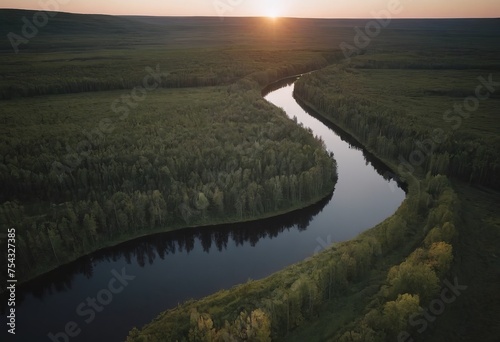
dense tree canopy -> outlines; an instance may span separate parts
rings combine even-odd
[[[354,61],[351,65],[332,66],[319,73],[308,74],[297,82],[294,92],[298,98],[312,104],[328,118],[355,134],[362,143],[382,157],[397,160],[401,171],[407,173],[417,172],[425,175],[429,170],[433,175],[444,174],[459,178],[465,181],[500,188],[498,175],[500,171],[500,140],[497,136],[485,135],[486,128],[496,119],[498,97],[497,92],[490,93],[488,101],[478,102],[478,112],[468,112],[463,106],[466,96],[474,96],[474,90],[479,83],[476,72],[442,71],[443,85],[439,84],[443,89],[437,92],[432,87],[436,87],[435,70],[400,71],[396,74],[388,70],[369,69],[381,67],[388,68],[411,67],[403,63],[402,66],[395,62],[385,61],[374,63]],[[429,64],[421,64],[420,69],[431,68]],[[448,69],[454,69],[454,65],[447,65]],[[364,67],[360,71],[354,67]],[[398,103],[399,99],[408,102]],[[474,64],[466,68],[475,68]],[[457,112],[451,113],[458,106]],[[474,114],[474,120],[469,119]]]
[[[123,94],[118,92],[72,95],[70,104],[55,97],[24,100],[21,107],[17,100],[0,103],[3,115],[11,115],[4,128],[10,133],[1,137],[0,183],[1,189],[0,220],[18,228],[19,243],[27,247],[21,257],[25,274],[41,266],[58,264],[125,236],[137,236],[157,228],[168,230],[178,227],[258,218],[316,201],[330,193],[336,179],[335,161],[327,153],[322,142],[287,118],[285,114],[267,103],[256,90],[236,91],[231,88],[208,88],[204,89],[161,90],[148,94],[148,101],[140,103],[125,117],[109,111],[110,103]],[[98,130],[103,114],[113,128],[104,132]]]

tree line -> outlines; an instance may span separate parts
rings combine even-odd
[[[455,236],[456,213],[460,204],[446,177],[429,175],[421,184],[420,192],[416,191],[417,184],[412,184],[408,197],[392,217],[353,240],[335,244],[311,258],[289,267],[262,280],[249,282],[196,301],[189,301],[174,309],[164,312],[157,319],[140,330],[133,329],[127,338],[128,342],[173,340],[182,341],[224,341],[223,336],[215,333],[220,330],[225,332],[239,316],[257,310],[261,310],[270,321],[270,340],[283,339],[291,332],[317,317],[326,310],[335,312],[336,299],[349,295],[356,284],[365,281],[379,261],[387,257],[398,258],[402,263],[387,270],[387,287],[383,287],[374,302],[378,304],[368,316],[374,324],[357,327],[360,321],[355,321],[340,329],[338,338],[349,342],[350,336],[373,334],[372,329],[380,336],[380,342],[390,338],[398,328],[407,328],[399,322],[405,320],[398,313],[399,307],[407,308],[408,312],[427,302],[435,295],[441,280],[448,274],[453,257],[452,248]],[[203,315],[205,322],[210,322],[209,328],[200,329],[199,322],[192,319],[192,312]],[[412,254],[411,249],[414,244],[420,245]],[[245,327],[240,325],[240,333],[245,332]]]
[[[54,162],[68,157],[64,146],[75,145],[81,137],[81,128],[69,122],[49,124],[47,111],[62,110],[51,106],[43,108],[35,120],[45,120],[45,124],[31,134],[18,128],[26,120],[33,120],[30,113],[10,123],[11,131],[19,135],[0,140],[3,158],[0,162],[0,185],[2,189],[0,211],[0,221],[9,226],[19,227],[18,234],[22,277],[63,263],[113,242],[159,230],[170,230],[183,227],[254,219],[285,211],[318,201],[332,191],[337,177],[335,160],[325,150],[324,143],[286,117],[284,113],[267,103],[256,90],[227,94],[225,89],[186,92],[182,100],[175,91],[154,95],[136,111],[133,118],[124,121],[90,150],[80,155],[81,161],[77,167],[63,172],[53,167]],[[90,108],[98,118],[103,109],[98,106]],[[87,107],[85,111],[73,113],[75,118],[88,115]],[[57,131],[57,137],[51,137],[49,130]],[[170,108],[163,107],[166,98]]]
[[[71,58],[75,55],[61,54],[60,59],[40,60],[40,56],[25,56],[23,65],[16,59],[2,58],[5,65],[10,66],[0,79],[0,100],[38,96],[129,89],[142,85],[148,68],[157,68],[160,72],[155,76],[160,88],[172,88],[204,87],[230,85],[244,78],[256,81],[263,86],[285,77],[303,73],[318,69],[339,58],[340,54],[323,51],[317,53],[275,50],[271,51],[203,51],[181,52],[162,55],[152,52],[149,58],[152,64],[145,64],[142,58],[132,55],[124,57],[120,55],[112,56],[102,61],[90,54],[86,57]],[[229,65],[219,62],[225,60],[240,61]],[[191,60],[190,64],[186,67],[185,59]],[[37,72],[32,72],[36,66]]]
[[[355,94],[351,94],[342,90],[342,82],[348,82],[344,77],[346,73],[343,67],[331,68],[329,73],[315,73],[306,75],[296,83],[294,93],[299,99],[311,104],[328,118],[356,135],[362,143],[383,157],[398,161],[402,172],[419,172],[424,175],[429,172],[435,175],[444,174],[469,182],[500,189],[500,181],[497,176],[500,171],[500,150],[498,146],[498,141],[492,142],[482,137],[463,130],[447,132],[443,131],[439,137],[434,137],[429,128],[409,124],[405,114],[389,107],[379,106],[364,98]]]

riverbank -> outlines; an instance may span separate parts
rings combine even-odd
[[[322,125],[310,125],[308,120],[314,120],[295,103],[292,96],[292,87],[286,87],[266,96],[266,100],[278,107],[286,108],[286,115],[298,125],[312,128],[312,134],[321,138],[327,150],[338,154],[341,165],[334,195],[330,196],[319,204],[294,213],[253,224],[236,224],[232,227],[224,226],[185,230],[133,241],[86,258],[79,263],[54,273],[27,287],[25,293],[38,293],[43,299],[43,303],[30,299],[26,300],[20,308],[25,310],[24,317],[30,321],[35,319],[30,312],[50,312],[53,308],[46,304],[63,296],[68,299],[45,324],[34,325],[26,338],[36,339],[47,331],[57,331],[72,315],[77,323],[82,319],[75,315],[71,302],[80,300],[81,294],[77,289],[99,287],[111,268],[124,266],[128,274],[136,276],[131,291],[141,295],[127,295],[117,297],[93,325],[91,330],[85,330],[81,340],[89,340],[97,336],[104,336],[111,341],[123,338],[132,326],[146,323],[165,308],[174,308],[181,302],[193,298],[200,298],[224,288],[228,289],[249,279],[261,279],[294,263],[303,260],[328,245],[332,240],[336,242],[348,240],[393,214],[405,197],[405,193],[389,180],[381,176],[384,172],[370,157]],[[127,313],[136,311],[137,304],[142,308],[140,317]],[[64,292],[50,292],[54,286]],[[351,178],[355,172],[360,179]],[[151,275],[155,278],[154,282],[149,281]]]
[[[265,279],[250,282],[196,301],[189,302],[163,313],[153,322],[138,330],[132,330],[127,341],[140,341],[142,337],[152,341],[172,340],[195,336],[203,340],[217,340],[237,334],[238,316],[257,315],[262,318],[255,329],[267,340],[289,341],[318,340],[351,341],[353,336],[380,336],[381,340],[397,339],[401,332],[415,333],[415,327],[409,324],[409,317],[436,297],[447,279],[457,279],[461,274],[462,231],[472,231],[461,221],[464,207],[451,182],[443,175],[427,173],[418,167],[411,171],[401,167],[401,161],[392,157],[395,150],[390,148],[389,139],[374,128],[374,122],[364,118],[372,114],[364,102],[349,99],[347,95],[340,95],[340,104],[335,99],[343,90],[329,89],[328,69],[324,69],[298,80],[303,89],[295,94],[323,117],[339,126],[392,168],[395,175],[409,184],[407,198],[394,215],[357,238],[334,246],[307,260],[289,267]],[[448,314],[440,336],[449,338],[453,321],[452,314]],[[429,336],[430,330],[416,338],[426,340]],[[488,254],[488,258],[494,261],[496,257]],[[474,282],[476,287],[481,287],[480,282]],[[356,74],[353,70],[345,74]],[[390,140],[394,144],[397,140]]]
[[[402,261],[423,238],[420,224],[424,219],[418,212],[418,203],[421,199],[416,196],[418,186],[410,181],[408,197],[394,215],[375,227],[348,242],[337,243],[311,258],[280,271],[265,279],[249,282],[196,301],[190,301],[159,315],[155,321],[143,327],[141,331],[135,329],[130,333],[128,341],[139,341],[143,336],[153,341],[173,340],[187,336],[193,331],[198,331],[204,339],[210,336],[221,336],[231,330],[230,325],[243,312],[264,312],[270,326],[264,335],[279,341],[307,321],[338,301],[352,296],[363,288],[363,295],[356,297],[360,300],[348,307],[360,305],[361,300],[365,301],[373,290],[378,288],[376,284],[371,285],[372,290],[366,290],[365,285],[375,279],[383,279],[391,266]],[[214,322],[214,331],[198,329],[192,320],[198,313],[203,316],[205,321]],[[348,316],[339,320],[339,325],[348,318],[353,316]]]
[[[43,276],[62,267],[65,267],[75,262],[82,258],[85,258],[94,253],[103,251],[143,237],[161,234],[167,234],[171,232],[220,225],[238,224],[252,222],[256,222],[270,218],[277,218],[311,206],[320,202],[332,194],[333,190],[327,189],[325,193],[307,202],[291,206],[286,209],[275,212],[264,214],[258,217],[248,218],[241,220],[236,218],[216,221],[209,223],[198,225],[170,227],[167,230],[162,228],[154,229],[139,235],[135,235],[125,236],[115,240],[106,242],[105,244],[99,245],[93,250],[86,254],[77,256],[73,259],[66,262],[64,264],[56,265],[50,268],[43,269],[28,278],[20,280],[19,284],[27,283],[41,276]]]
[[[276,340],[302,324],[305,319],[314,316],[324,308],[325,300],[330,301],[345,295],[362,283],[371,268],[380,262],[385,263],[390,259],[401,260],[411,251],[412,244],[401,245],[402,238],[417,241],[422,237],[417,225],[422,218],[418,213],[419,185],[410,179],[408,196],[394,215],[375,227],[348,242],[339,243],[303,262],[293,265],[262,280],[252,281],[229,290],[220,292],[203,299],[186,303],[160,315],[155,322],[144,327],[141,332],[135,329],[130,333],[129,340],[134,341],[146,336],[154,341],[181,339],[198,328],[189,323],[194,311],[201,314],[205,320],[214,321],[214,332],[200,331],[201,336],[219,336],[228,332],[231,328],[220,328],[226,320],[231,325],[234,318],[240,314],[242,306],[246,312],[263,312],[272,327],[266,334]],[[306,302],[310,303],[307,310],[302,305]]]
[[[21,248],[33,247],[19,261],[23,265],[17,281],[25,282],[96,251],[147,235],[187,228],[258,220],[291,212],[318,202],[333,192],[336,178],[335,162],[323,151],[321,168],[326,167],[330,170],[318,173],[325,175],[326,179],[308,178],[308,182],[315,179],[325,185],[313,193],[299,191],[297,187],[303,187],[308,172],[315,172],[316,162],[311,154],[305,155],[302,146],[308,146],[314,150],[323,148],[309,133],[297,127],[277,109],[270,106],[259,96],[259,82],[247,80],[249,90],[230,88],[234,109],[250,101],[260,100],[261,114],[248,115],[245,125],[248,136],[244,140],[233,134],[225,140],[229,127],[241,131],[241,126],[232,118],[220,116],[209,123],[204,108],[196,118],[191,113],[177,116],[159,112],[160,106],[167,106],[176,111],[181,110],[190,103],[203,100],[204,105],[212,102],[212,109],[232,115],[220,97],[225,88],[211,88],[172,90],[159,89],[148,96],[148,103],[141,106],[141,115],[135,115],[131,122],[123,121],[118,116],[107,119],[119,126],[119,132],[131,131],[137,141],[131,145],[130,161],[119,162],[116,166],[124,168],[131,177],[126,190],[115,183],[121,180],[108,172],[108,180],[104,180],[103,167],[112,167],[102,154],[106,149],[123,156],[116,146],[131,144],[131,140],[115,133],[104,134],[106,139],[95,143],[93,157],[82,154],[80,166],[51,179],[55,182],[49,191],[43,191],[46,185],[20,180],[17,184],[30,184],[33,194],[39,193],[45,200],[38,203],[8,202],[0,208],[4,215],[11,215],[9,226],[24,227],[18,231]],[[70,136],[79,136],[79,130],[92,131],[93,118],[88,119],[88,96],[93,97],[92,111],[98,122],[98,113],[103,112],[110,99],[121,96],[120,92],[100,92],[91,94],[64,95],[64,102],[60,102],[60,96],[53,96],[14,100],[4,104],[5,112],[19,111],[18,102],[22,102],[26,113],[36,106],[41,113],[39,120],[48,115],[58,115],[58,110],[71,96],[73,105],[85,109],[85,114],[77,109],[73,111],[74,128]],[[165,145],[173,145],[168,154],[152,156],[159,142],[149,151],[143,136],[153,133],[158,138],[159,129],[171,131],[173,122],[188,128],[168,134],[162,138]],[[218,155],[217,159],[225,158],[219,149],[224,146],[225,153],[236,153],[225,161],[227,165],[232,160],[246,160],[240,172],[231,165],[222,168],[231,172],[223,172],[219,160],[214,160],[213,168],[205,157],[186,158],[185,147],[193,148],[202,154]],[[302,164],[288,168],[280,162],[282,170],[274,169],[277,158],[291,153],[304,156]],[[205,123],[212,126],[212,132],[202,138],[210,144],[201,144],[189,138],[190,132],[201,128]],[[268,132],[265,137],[255,136],[257,127],[265,120],[274,122],[281,129]],[[155,190],[138,193],[131,192],[130,185],[138,189],[146,182],[145,170],[155,181]],[[118,192],[108,194],[108,202],[95,194],[96,185],[108,187],[111,181]],[[189,169],[197,174],[195,179],[189,180],[178,167],[187,162],[193,165],[205,164],[205,171],[196,165]],[[251,157],[261,160],[258,169],[250,163],[246,153],[252,149],[258,156]],[[17,121],[10,123],[13,129],[24,122],[26,114],[19,113]],[[58,127],[58,139],[68,135],[67,127]],[[280,193],[273,194],[271,182],[280,182]],[[231,179],[239,178],[252,188],[246,189]],[[293,140],[280,137],[280,141],[273,139],[278,134],[294,135]],[[46,132],[39,131],[35,134],[40,141]],[[4,195],[15,190],[12,182]],[[53,159],[64,161],[65,156],[54,156]],[[253,138],[260,146],[250,146]],[[56,205],[50,201],[56,197],[60,200]],[[305,65],[305,69],[317,66],[314,62],[309,66]],[[179,135],[174,147],[172,138]],[[30,159],[24,154],[22,163]],[[169,118],[167,127],[163,115]],[[65,197],[73,201],[60,201]],[[197,184],[186,185],[195,180]],[[281,74],[270,71],[277,77]],[[227,177],[223,183],[220,177]]]
[[[497,309],[499,298],[494,288],[500,273],[500,265],[497,258],[499,241],[499,215],[493,208],[499,195],[494,189],[465,183],[453,178],[447,187],[456,199],[457,206],[444,215],[454,217],[452,225],[443,225],[440,230],[431,229],[429,222],[424,229],[429,232],[423,242],[443,238],[453,230],[454,238],[446,240],[453,250],[453,262],[449,261],[446,277],[467,286],[467,294],[460,296],[434,322],[431,329],[416,330],[415,324],[409,324],[407,319],[391,332],[384,316],[389,305],[403,305],[401,301],[390,302],[384,291],[366,296],[362,305],[369,307],[354,315],[349,314],[352,303],[360,301],[354,297],[341,299],[345,306],[340,310],[327,310],[316,322],[306,325],[287,338],[287,341],[300,341],[315,335],[314,340],[348,340],[349,336],[370,334],[383,332],[390,335],[406,330],[416,341],[436,341],[461,339],[474,340],[494,340],[499,332],[485,328],[493,325],[491,317],[498,317]],[[440,106],[434,108],[428,104],[438,100],[426,98],[418,102],[419,106],[428,108],[417,123],[412,121],[412,108],[406,110],[399,108],[398,104],[414,101],[417,88],[418,94],[427,93],[419,81],[427,77],[425,71],[420,71],[418,78],[397,85],[398,89],[386,89],[394,86],[376,80],[383,75],[392,75],[391,81],[411,71],[377,70],[366,70],[366,56],[353,62],[352,70],[329,69],[302,81],[295,96],[303,100],[323,117],[343,127],[355,136],[374,152],[399,169],[400,177],[414,178],[420,183],[429,178],[431,173],[440,172],[458,175],[450,164],[450,169],[437,163],[441,153],[450,153],[456,147],[445,142],[433,147],[436,153],[425,160],[410,164],[402,162],[402,156],[408,155],[410,150],[405,150],[408,144],[391,136],[399,125],[424,132],[414,141],[414,151],[422,151],[418,144],[426,137],[433,137],[432,129],[447,129],[441,120],[444,110],[453,106],[456,99],[446,97],[459,91],[454,88],[465,83],[474,89],[474,83],[462,78],[459,83],[448,83],[439,93],[446,98],[439,99]],[[467,133],[470,139],[486,139],[498,129],[492,125],[480,136],[475,136],[475,129],[496,115],[493,103],[486,103],[455,135]],[[477,72],[459,72],[451,70],[440,72],[450,78],[459,73],[463,77],[467,75],[471,79],[477,79]],[[370,65],[389,63],[384,55],[370,57]],[[345,90],[352,88],[359,92],[352,96],[341,95]],[[376,121],[388,118],[381,132]],[[424,308],[429,303],[420,296],[418,304]],[[365,73],[373,76],[370,82],[363,82]],[[339,315],[347,318],[332,326],[331,321],[337,321]],[[368,123],[373,131],[359,131]],[[476,158],[474,149],[469,149],[469,158]],[[487,182],[487,178],[476,178],[475,183]],[[365,65],[363,71],[355,72],[358,65]],[[370,305],[374,300],[385,304],[376,306]],[[407,292],[412,295],[418,292],[418,287]],[[408,65],[423,62],[407,60]],[[375,272],[372,281],[380,283]],[[378,137],[371,136],[370,132],[380,132]],[[429,87],[435,87],[437,82],[425,84]],[[419,191],[431,193],[422,186]],[[378,112],[376,120],[370,117]],[[411,255],[423,252],[418,249]],[[390,146],[397,141],[396,148]],[[391,111],[399,114],[390,116]],[[431,71],[432,77],[436,75],[435,71]],[[469,176],[469,183],[475,179]],[[391,281],[389,273],[386,281]]]
[[[300,144],[317,148],[309,137],[261,99],[259,92],[265,85],[287,76],[307,72],[328,65],[342,55],[325,47],[320,40],[312,44],[308,39],[299,48],[290,42],[261,42],[266,32],[254,32],[243,40],[240,36],[256,23],[269,27],[269,22],[256,18],[231,19],[221,23],[217,18],[195,19],[165,18],[159,23],[137,22],[131,18],[58,13],[57,21],[51,23],[52,30],[39,34],[36,45],[21,46],[23,53],[13,58],[8,45],[0,54],[4,71],[0,86],[0,107],[7,134],[0,143],[3,159],[0,163],[0,218],[5,227],[16,227],[20,249],[27,251],[19,257],[18,281],[26,280],[99,249],[118,244],[128,239],[163,230],[166,225],[176,228],[241,221],[277,215],[315,202],[329,191],[317,192],[306,198],[281,198],[279,193],[271,194],[271,179],[290,188],[290,179],[275,179],[281,175],[301,177],[302,172],[311,171],[314,163],[303,151],[296,150]],[[0,10],[3,20],[0,29],[12,32],[23,17],[33,17],[34,11]],[[304,154],[303,164],[290,166],[294,176],[276,168],[281,148],[295,154]],[[207,36],[207,42],[182,42],[187,29],[192,34],[193,27]],[[66,26],[76,23],[83,27],[69,39],[57,39]],[[289,20],[289,29],[300,31],[309,21]],[[234,184],[237,176],[252,185],[251,190]],[[182,127],[182,139],[177,139],[171,128],[176,124]],[[265,125],[259,132],[258,125],[271,120],[277,130]],[[229,159],[235,160],[242,168],[239,175]],[[212,156],[211,165],[202,165],[206,154]],[[269,161],[256,166],[247,161],[257,159]],[[164,43],[164,29],[170,32],[169,44]],[[116,27],[122,27],[120,39],[116,39]],[[228,67],[227,60],[239,61]],[[227,34],[227,25],[231,26],[232,34]],[[231,108],[225,104],[229,95]],[[189,184],[192,171],[196,177]],[[232,44],[235,38],[242,46]],[[269,156],[261,150],[272,150]],[[204,131],[210,126],[212,135]],[[128,41],[126,48],[119,42]],[[321,27],[321,21],[311,27]],[[162,105],[159,93],[165,97]],[[222,184],[222,179],[233,184]],[[258,187],[267,186],[267,192]],[[271,202],[284,203],[282,207]]]

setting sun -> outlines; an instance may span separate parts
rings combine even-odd
[[[275,15],[277,14],[271,13],[267,15],[268,18],[274,20],[279,16]]]
[[[275,19],[279,17],[278,11],[273,9],[268,11],[266,16],[269,18],[274,20]]]
[[[268,2],[264,5],[263,6],[264,10],[262,11],[266,17],[267,17],[274,20],[274,19],[278,18],[283,15],[283,1],[270,1],[272,2]]]

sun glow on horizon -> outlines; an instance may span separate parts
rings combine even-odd
[[[279,1],[274,1],[268,2],[264,5],[265,9],[261,12],[265,13],[265,17],[266,17],[272,20],[275,20],[283,15],[283,6],[284,8],[282,1],[277,0]]]
[[[278,0],[215,0],[211,1],[203,0],[176,1],[140,0],[129,0],[125,1],[113,0],[106,1],[98,0],[59,0],[55,1],[27,0],[1,0],[0,8],[7,8],[45,11],[51,7],[58,8],[61,12],[88,14],[163,16],[212,16],[261,17],[273,21],[282,18],[372,18],[374,13],[380,13],[389,7],[400,8],[397,3],[402,2],[404,9],[393,18],[500,18],[499,0],[457,0],[453,1],[447,0],[394,1],[382,0],[337,1],[317,0],[304,1]],[[58,2],[59,6],[49,6],[45,3],[52,2]]]
[[[269,12],[266,16],[270,19],[274,20],[278,18],[278,15],[277,14],[273,12]]]

